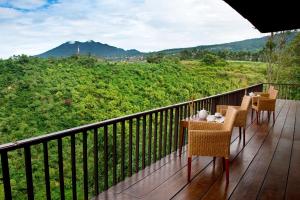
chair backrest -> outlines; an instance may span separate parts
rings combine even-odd
[[[270,85],[268,91],[268,92],[270,95],[271,91],[275,89],[273,85]]]
[[[195,98],[192,98],[189,104],[190,116],[194,115],[195,104],[194,99]]]
[[[269,98],[272,99],[276,99],[278,94],[278,90],[274,89],[270,92]]]
[[[232,131],[236,116],[237,116],[238,110],[233,107],[229,107],[227,111],[224,123],[224,129],[231,132]]]
[[[240,109],[243,110],[248,110],[249,107],[251,102],[251,97],[246,95],[243,97],[243,98]]]

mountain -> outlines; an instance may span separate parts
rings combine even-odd
[[[256,52],[262,50],[269,36],[263,36],[265,37],[250,39],[228,43],[209,45],[202,45],[194,47],[182,48],[178,48],[170,49],[159,51],[159,52],[167,54],[175,54],[180,52],[184,50],[191,50],[195,49],[200,50],[218,51],[222,50],[235,51],[245,51]],[[287,40],[288,42],[292,40],[298,32],[291,32],[288,36]],[[275,35],[275,38],[279,36]]]
[[[134,49],[126,50],[98,42],[95,42],[92,40],[85,42],[73,41],[66,42],[61,45],[41,54],[37,55],[37,57],[47,58],[50,57],[66,57],[71,56],[78,53],[78,47],[81,55],[92,55],[98,57],[110,58],[115,59],[133,57],[137,57],[142,56],[146,54]],[[227,43],[210,45],[202,45],[194,47],[169,49],[156,52],[150,52],[153,53],[176,54],[184,50],[199,50],[220,51],[224,50],[233,51],[245,51],[256,52],[262,50],[269,36],[264,37],[251,39]],[[292,32],[288,37],[288,41],[292,40],[298,32]],[[275,37],[279,37],[276,34]]]
[[[121,58],[123,57],[127,57],[140,56],[144,53],[142,53],[134,49],[128,50],[126,50],[98,42],[95,42],[92,40],[86,42],[72,41],[71,41],[64,43],[59,46],[52,49],[36,56],[39,57],[45,58],[52,57],[68,57],[77,54],[79,48],[79,51],[80,55],[92,55],[98,57],[112,58],[117,57]]]

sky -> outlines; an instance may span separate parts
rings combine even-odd
[[[126,49],[136,49],[140,51],[147,52],[173,48],[190,47],[194,46],[229,42],[264,36],[249,22],[241,16],[233,9],[222,0],[0,0],[0,58],[7,58],[13,55],[27,54],[28,55],[37,55],[68,41],[83,41],[93,40],[99,42]]]

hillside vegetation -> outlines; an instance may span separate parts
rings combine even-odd
[[[183,61],[179,62],[165,61],[158,64],[139,62],[132,63],[124,62],[106,62],[87,57],[59,59],[43,59],[23,57],[0,61],[0,139],[1,143],[9,142],[33,136],[64,129],[89,123],[168,105],[188,100],[193,96],[198,98],[223,92],[260,82],[265,81],[265,65],[261,63],[247,62],[230,62],[224,66],[207,66],[198,61]]]
[[[198,98],[223,92],[260,82],[265,81],[265,71],[266,67],[264,63],[247,62],[227,62],[223,61],[210,65],[196,60],[188,61],[181,61],[163,58],[159,63],[136,62],[132,63],[126,62],[110,62],[87,57],[73,57],[62,59],[51,59],[29,58],[24,55],[6,60],[0,60],[0,144],[14,141],[107,119],[189,100],[192,96]],[[13,199],[26,199],[26,182],[24,166],[24,154],[22,149],[9,153],[10,174]],[[35,199],[45,199],[45,190],[43,156],[42,145],[31,147]],[[48,145],[51,195],[52,199],[60,199],[60,193],[58,165],[57,141],[50,141]],[[65,194],[67,199],[71,199],[72,193],[70,150],[70,138],[62,139],[63,147]],[[76,139],[76,166],[78,199],[83,199],[82,142],[81,134],[77,134]],[[88,144],[88,180],[90,197],[92,196],[93,180],[93,139],[89,133]],[[100,172],[99,180],[103,180],[103,153],[99,152],[101,159],[99,160]],[[111,153],[109,156],[109,185],[112,185],[111,162]],[[0,180],[0,199],[4,199],[3,186]],[[103,181],[99,181],[100,191],[104,188]],[[99,141],[103,141],[103,134],[99,134]],[[111,149],[113,140],[109,139],[109,145]],[[110,130],[108,138],[112,137]],[[121,151],[119,145],[117,151]],[[0,178],[2,172],[0,167]]]

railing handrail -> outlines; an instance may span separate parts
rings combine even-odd
[[[189,104],[192,101],[187,101],[167,106],[153,109],[146,111],[136,113],[120,117],[115,118],[93,123],[72,128],[50,133],[44,134],[40,136],[33,137],[21,140],[0,145],[0,153],[3,151],[10,151],[18,148],[22,148],[28,145],[32,145],[41,143],[47,141],[53,140],[64,137],[69,136],[72,134],[76,134],[86,130],[89,130],[97,128],[114,123],[127,120],[134,118],[136,118],[144,115],[153,113],[168,109],[174,108],[180,106]],[[242,88],[223,93],[210,96],[202,98],[196,99],[193,101],[200,101],[215,98],[233,93],[248,89],[249,88],[261,85],[264,83],[260,83],[258,84],[257,84]]]
[[[300,84],[296,83],[280,83],[266,82],[261,83],[263,84],[276,85],[286,85],[299,86],[300,88]]]

